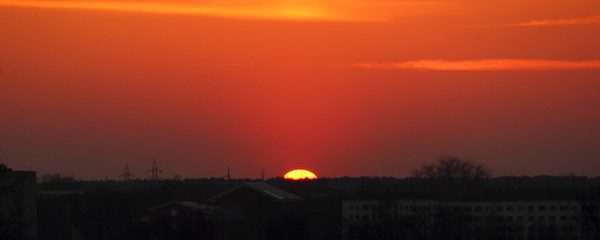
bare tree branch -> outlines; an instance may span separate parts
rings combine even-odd
[[[423,164],[420,168],[414,169],[411,174],[412,177],[421,178],[459,178],[482,179],[488,179],[491,175],[490,171],[480,164],[475,164],[467,160],[463,160],[449,155],[438,158],[436,162]]]

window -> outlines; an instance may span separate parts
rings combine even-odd
[[[481,212],[482,211],[482,207],[475,207],[475,212]]]
[[[517,206],[517,211],[524,211],[524,206]]]
[[[571,210],[574,211],[578,210],[578,207],[576,206],[571,206]]]
[[[523,221],[524,220],[524,216],[517,216],[517,220],[519,221]]]
[[[528,216],[527,219],[529,222],[533,222],[534,221],[534,217],[532,216]]]
[[[556,221],[556,216],[550,216],[548,217],[549,221]]]
[[[350,205],[349,208],[350,210],[354,210],[354,206],[352,205]]]
[[[367,205],[363,205],[363,209],[362,207],[363,210],[368,210],[368,206]]]
[[[514,217],[512,216],[508,216],[507,215],[506,220],[512,222],[514,219]]]
[[[554,205],[550,205],[552,206],[549,206],[549,211],[556,211],[557,209],[558,208]]]
[[[528,211],[534,211],[535,209],[535,207],[533,206],[528,206]]]
[[[506,209],[506,211],[511,212],[515,211],[514,210],[514,207],[512,206],[507,206]]]
[[[497,212],[502,212],[503,211],[503,207],[501,206],[497,206],[496,209]]]
[[[546,219],[546,217],[544,216],[539,216],[538,219],[540,221],[545,221]]]
[[[466,207],[464,208],[465,212],[471,212],[472,210],[472,208],[470,207]]]
[[[560,221],[567,221],[567,217],[563,215],[564,216],[561,216],[559,217]]]
[[[349,218],[350,220],[354,220],[354,215],[350,215]]]
[[[560,211],[567,211],[567,206],[566,205],[563,205],[559,206]]]
[[[546,206],[538,206],[538,211],[545,211],[546,210]]]

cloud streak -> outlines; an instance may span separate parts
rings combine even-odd
[[[585,18],[560,19],[549,20],[533,21],[511,24],[503,25],[506,26],[551,26],[570,25],[574,25],[591,24],[600,23],[600,15],[596,15],[596,16]]]
[[[481,59],[479,60],[460,60],[456,61],[446,60],[425,60],[409,61],[393,63],[359,63],[355,64],[356,67],[370,69],[397,69],[420,70],[447,71],[494,71],[517,70],[570,70],[593,69],[600,69],[600,60],[574,61],[549,60],[533,59]]]
[[[296,1],[292,0],[275,2],[269,0],[248,2],[241,4],[236,4],[235,1],[203,1],[193,2],[189,1],[171,2],[138,1],[134,2],[120,1],[49,1],[25,0],[16,1],[14,0],[0,0],[0,6],[40,8],[69,9],[100,10],[134,12],[160,14],[179,14],[213,16],[235,18],[266,19],[290,19],[347,20],[346,16],[329,11],[321,6],[304,1]]]
[[[217,1],[205,0],[192,1],[188,0],[161,1],[147,0],[130,1],[98,0],[0,0],[0,6],[39,8],[122,11],[161,14],[181,14],[211,16],[231,18],[256,19],[316,20],[341,21],[384,21],[400,15],[412,15],[429,11],[432,7],[443,4],[437,1],[417,1],[411,0],[393,1],[383,0],[379,1],[351,0],[254,0],[250,1],[228,0],[221,0]]]
[[[559,19],[537,20],[526,22],[507,24],[485,25],[473,25],[469,27],[528,27],[551,26],[555,26],[574,25],[578,25],[595,24],[600,23],[600,15],[595,15],[595,16],[584,18],[579,18]]]

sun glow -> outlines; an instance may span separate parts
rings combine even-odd
[[[284,176],[285,179],[295,180],[312,179],[317,179],[317,176],[313,173],[310,171],[302,169],[298,169],[287,172]]]
[[[330,0],[326,1],[318,0],[264,0],[242,1],[236,0],[202,1],[177,0],[167,1],[145,0],[127,0],[123,1],[111,0],[0,0],[0,6],[67,9],[118,11],[158,14],[198,15],[239,19],[275,19],[299,21],[383,21],[393,19],[398,16],[414,15],[418,13],[427,13],[439,5],[439,1],[389,1],[383,0],[375,2],[364,0]]]
[[[53,1],[25,0],[20,1],[8,0],[0,0],[0,6],[28,7],[47,8],[100,10],[121,11],[150,13],[163,14],[176,14],[199,15],[238,18],[261,19],[280,19],[303,20],[343,20],[349,18],[329,10],[324,6],[316,4],[310,4],[300,1],[289,1],[282,3],[280,2],[267,0],[259,1],[254,4],[241,4],[235,1],[224,1],[216,3],[200,3],[194,4],[184,1],[176,1],[167,3],[151,1],[134,2],[130,1],[75,1],[71,0]]]

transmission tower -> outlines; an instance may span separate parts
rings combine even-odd
[[[231,176],[230,175],[230,169],[228,166],[227,171],[226,179],[229,180]]]
[[[156,159],[153,160],[153,165],[151,169],[146,172],[151,172],[151,180],[159,180],[159,174],[163,171],[158,168]]]
[[[131,178],[135,177],[135,176],[131,174],[127,163],[125,166],[124,172],[119,176],[122,176],[123,177],[123,181],[130,181],[131,179]]]
[[[261,169],[261,180],[264,181],[265,180],[264,169]]]

